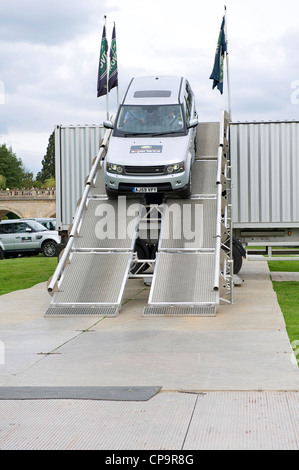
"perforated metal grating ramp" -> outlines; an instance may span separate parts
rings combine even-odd
[[[218,293],[213,290],[213,277],[214,255],[197,253],[158,253],[153,281],[149,299],[149,305],[156,306],[184,306],[184,307],[215,304],[219,301]],[[190,272],[193,276],[190,280]]]
[[[159,247],[159,251],[165,251],[182,249],[195,250],[207,249],[211,250],[215,249],[215,230],[216,208],[216,199],[196,199],[192,200],[185,200],[181,201],[173,200],[169,200],[164,212],[160,236]]]
[[[45,316],[55,317],[70,316],[93,316],[112,317],[116,317],[119,311],[119,307],[115,306],[92,307],[76,306],[67,307],[63,306],[52,306],[54,307],[49,307],[45,313]]]
[[[219,138],[220,126],[219,122],[209,122],[205,123],[199,123],[197,131],[198,136],[197,140],[198,144],[196,155],[196,159],[210,158],[214,159],[218,152]]]
[[[159,316],[163,316],[170,317],[168,316],[181,317],[187,316],[190,317],[216,317],[216,306],[208,306],[186,307],[160,307],[148,306],[143,309],[142,315],[146,317],[150,317],[151,316],[155,317]]]
[[[78,236],[75,238],[74,249],[79,250],[83,249],[92,251],[95,250],[125,250],[129,251],[133,250],[136,236],[136,228],[139,217],[139,208],[141,211],[141,205],[140,207],[137,200],[135,204],[126,200],[124,197],[117,200],[112,200],[92,199],[88,200],[86,210],[84,213]],[[130,216],[130,208],[133,213]]]
[[[55,302],[57,305],[62,304],[66,307],[70,304],[79,306],[80,305],[90,306],[95,303],[98,306],[110,304],[118,304],[119,305],[131,263],[133,253],[98,253],[72,253],[70,264],[66,266],[64,274],[59,287],[59,291],[55,293]],[[119,269],[114,269],[116,265]]]
[[[208,195],[212,196],[216,195],[217,191],[216,179],[217,169],[217,161],[207,160],[196,160],[193,165],[192,172],[192,195]]]

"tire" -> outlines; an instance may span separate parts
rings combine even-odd
[[[117,199],[118,196],[116,191],[112,191],[108,188],[106,186],[106,193],[109,199]]]
[[[234,242],[233,244],[233,252],[234,270],[234,274],[238,274],[241,270],[243,263],[243,256],[237,245]]]
[[[138,238],[136,241],[135,246],[135,250],[134,250],[137,254],[138,259],[142,260],[143,259],[150,259],[150,256],[148,248],[145,242],[142,240]],[[148,264],[144,264],[142,267],[142,263],[136,263],[132,268],[130,272],[132,273],[130,274],[135,274],[138,270],[138,274],[142,274],[148,267]]]
[[[2,249],[0,247],[0,260],[3,260],[4,258],[4,254]]]
[[[178,193],[180,198],[183,199],[189,199],[191,197],[192,193],[192,187],[191,176],[191,172],[190,170],[189,180],[187,185],[183,190]]]
[[[55,242],[51,240],[50,240],[46,242],[45,243],[42,247],[42,252],[45,257],[53,257],[57,256],[57,246]]]

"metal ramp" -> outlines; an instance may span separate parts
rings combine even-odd
[[[230,249],[226,254],[222,249],[222,245],[230,236],[229,174],[228,145],[227,136],[229,119],[227,114],[223,112],[222,123],[204,123],[198,125],[198,139],[199,145],[192,171],[192,196],[190,200],[169,200],[164,208],[156,262],[148,304],[143,311],[143,316],[215,316],[221,298],[230,297],[232,301],[232,259]]]
[[[137,201],[130,201],[123,198],[116,200],[107,200],[103,178],[102,162],[110,134],[108,134],[101,148],[96,162],[86,183],[86,190],[79,204],[71,230],[68,244],[61,257],[53,277],[48,284],[48,292],[54,296],[50,306],[45,313],[46,316],[85,315],[117,316],[122,302],[123,294],[133,259],[135,242],[137,235],[138,221],[140,217],[140,206]]]
[[[130,215],[130,203],[125,200],[121,202],[105,199],[101,199],[97,198],[88,198],[85,209],[76,234],[73,239],[70,251],[51,303],[51,307],[47,310],[46,315],[93,315],[116,316],[119,311],[133,258],[139,215],[138,211]],[[121,212],[119,204],[124,204]],[[131,231],[127,228],[131,226]]]

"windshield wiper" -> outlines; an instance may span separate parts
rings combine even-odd
[[[162,132],[152,133],[151,135],[152,137],[156,137],[166,135],[181,134],[185,132],[182,130],[177,130],[179,131],[174,131]]]
[[[122,136],[127,137],[131,137],[146,136],[152,136],[152,133],[126,133]]]
[[[145,136],[152,137],[157,137],[166,135],[179,134],[183,133],[183,131],[167,131],[169,132],[164,132],[138,133],[127,133],[122,136],[127,137],[136,137],[141,136],[141,137]]]

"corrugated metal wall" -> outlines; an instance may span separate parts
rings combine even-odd
[[[100,125],[84,126],[57,126],[55,129],[55,150],[56,172],[56,215],[57,227],[60,229],[67,229],[72,223],[76,210],[78,201],[81,197],[83,193],[85,185],[85,180],[91,169],[91,165],[93,160],[98,154],[100,142],[104,135],[105,129]]]
[[[299,224],[299,122],[258,122],[248,123],[231,123],[230,128],[230,145],[232,168],[232,189],[233,221],[235,227],[269,227],[292,226]]]

